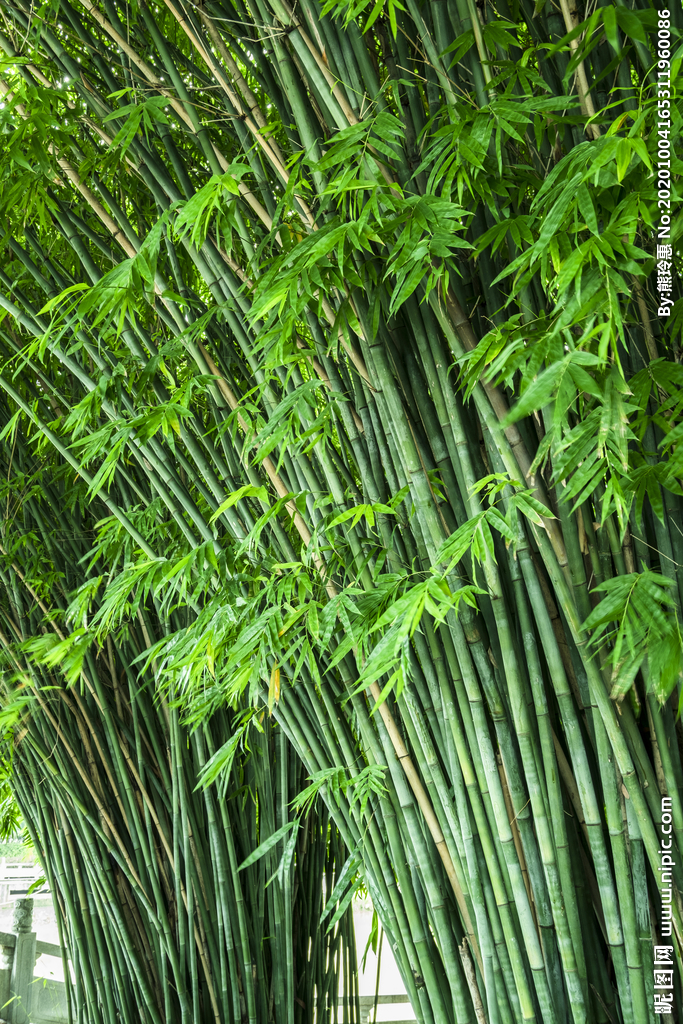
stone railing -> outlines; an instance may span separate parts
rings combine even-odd
[[[407,994],[394,994],[394,995],[364,996],[359,996],[360,1008],[361,1024],[368,1024],[369,1019],[374,1013],[375,1002],[380,1006],[399,1004],[409,1005],[409,998]],[[383,1022],[381,1021],[377,1024],[416,1024],[414,1016],[412,1019],[402,1020],[394,1020]],[[344,1001],[340,1000],[340,1006]]]
[[[64,982],[33,976],[37,957],[43,955],[62,957],[61,946],[38,940],[32,928],[33,900],[28,898],[15,900],[13,932],[9,933],[0,932],[0,1020],[15,1024],[70,1024],[67,1009],[66,987]]]

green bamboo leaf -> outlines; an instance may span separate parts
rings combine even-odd
[[[631,140],[621,138],[618,143],[616,155],[617,169],[617,177],[619,181],[622,181],[626,174],[631,160],[632,153]]]
[[[281,886],[285,886],[287,877],[289,874],[294,857],[298,836],[298,822],[297,828],[293,829],[291,834],[285,845],[282,857],[277,869],[277,876]]]
[[[451,52],[453,54],[450,66],[451,68],[460,62],[465,54],[474,46],[474,34],[471,29],[459,35],[444,51],[444,55]]]
[[[65,304],[68,297],[88,290],[89,286],[84,283],[77,283],[66,288],[58,295],[53,297],[38,311],[38,315],[42,315],[46,313],[51,312],[55,309]]]
[[[606,35],[615,53],[620,53],[620,49],[617,27],[616,8],[606,6],[602,10],[603,23]]]
[[[321,925],[346,894],[348,886],[354,887],[354,881],[359,870],[362,866],[362,856],[358,846],[348,856],[336,880],[334,888],[327,899],[320,920]]]
[[[275,832],[266,838],[240,865],[237,870],[240,872],[255,863],[276,846],[287,834],[292,829],[296,826],[298,829],[298,819],[288,822]]]
[[[250,485],[244,485],[234,492],[223,502],[209,520],[211,525],[224,514],[228,509],[232,507],[239,501],[247,497],[254,497],[262,501],[267,503],[268,499],[267,488]]]
[[[478,528],[486,516],[486,512],[481,512],[458,528],[440,547],[436,554],[435,565],[448,561],[453,565],[461,561],[472,545]]]
[[[617,21],[619,26],[627,37],[641,43],[647,43],[647,36],[641,17],[647,12],[639,12],[631,11],[626,8],[617,7],[615,12]]]
[[[524,491],[513,496],[512,502],[519,510],[524,515],[537,525],[543,526],[543,519],[552,519],[556,518],[550,509],[542,503],[529,491]]]
[[[317,639],[320,631],[317,606],[315,602],[311,602],[307,609],[307,616],[306,614],[308,628],[313,638]]]
[[[230,774],[239,745],[243,741],[246,725],[236,731],[233,736],[214,753],[202,768],[195,791],[210,786],[222,776],[226,779]]]
[[[9,420],[0,433],[0,441],[4,440],[6,437],[13,438],[19,422],[21,414],[21,410],[18,410]]]

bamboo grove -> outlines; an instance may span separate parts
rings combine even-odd
[[[683,782],[679,709],[682,677],[683,517],[680,216],[672,218],[670,261],[657,254],[655,9],[646,2],[580,5],[509,0],[340,0],[166,0],[162,3],[0,0],[3,258],[0,266],[3,738],[17,799],[45,865],[74,972],[74,1021],[222,1022],[358,1020],[357,969],[350,905],[359,886],[368,890],[420,1024],[653,1023],[653,943],[674,946],[675,1004],[682,1005]],[[676,862],[669,887],[660,874],[662,798],[670,801]],[[672,315],[657,316],[656,283],[668,266],[675,279]],[[678,196],[680,110],[671,103],[672,197]],[[670,10],[673,79],[680,65],[681,6]]]

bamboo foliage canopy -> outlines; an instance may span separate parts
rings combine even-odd
[[[6,745],[22,810],[35,831],[83,978],[78,1020],[310,1021],[357,1015],[350,899],[367,886],[420,1024],[653,1022],[653,944],[671,944],[678,1005],[683,931],[683,783],[680,724],[683,575],[680,217],[671,216],[669,250],[658,253],[657,158],[668,157],[672,211],[678,197],[680,109],[671,99],[663,132],[655,38],[664,15],[643,0],[627,5],[457,0],[135,2],[0,0],[3,257],[0,285],[3,630]],[[667,12],[672,82],[680,69],[681,6]],[[669,878],[660,872],[663,805],[676,854]],[[671,315],[658,314],[657,283],[674,276]]]

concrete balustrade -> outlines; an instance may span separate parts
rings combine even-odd
[[[12,1024],[69,1024],[65,983],[33,976],[37,957],[43,955],[61,957],[62,953],[58,945],[37,940],[36,933],[32,930],[33,914],[33,899],[16,899],[13,922],[13,931],[9,933],[0,932],[0,1019]]]

